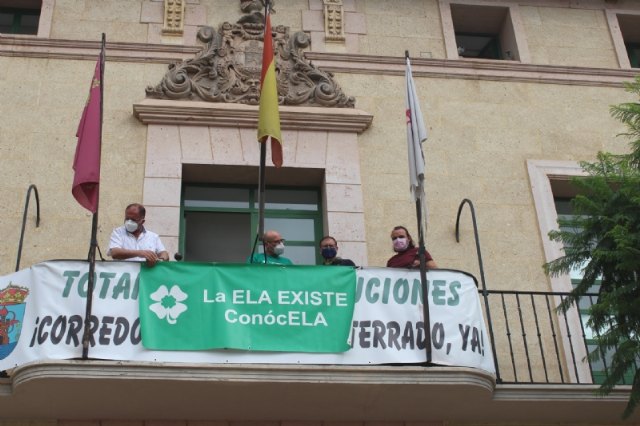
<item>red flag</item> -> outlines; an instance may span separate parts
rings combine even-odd
[[[277,82],[275,68],[275,61],[273,50],[272,34],[270,21],[269,6],[268,1],[265,10],[266,14],[264,36],[263,59],[261,77],[261,86],[258,129],[258,140],[264,144],[269,137],[271,139],[272,163],[277,167],[281,167],[283,162],[282,142],[278,104]]]
[[[100,171],[101,137],[101,70],[102,54],[96,65],[94,76],[92,80],[88,99],[83,112],[76,135],[78,139],[73,166],[75,172],[72,190],[73,195],[80,205],[95,214],[98,208]]]

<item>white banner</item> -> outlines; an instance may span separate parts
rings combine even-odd
[[[140,265],[133,262],[97,262],[91,322],[90,358],[118,360],[209,363],[376,364],[399,363],[420,363],[426,361],[425,332],[419,272],[399,269],[371,268],[357,270],[356,302],[351,333],[351,349],[345,353],[327,354],[262,352],[225,350],[211,351],[150,351],[141,346],[138,299],[138,278]],[[80,261],[49,261],[0,278],[0,371],[33,361],[52,359],[80,358],[82,354],[82,340],[88,276],[88,263]],[[474,279],[466,273],[446,270],[434,270],[427,272],[432,346],[432,363],[444,365],[472,367],[495,373],[489,338],[485,326]]]

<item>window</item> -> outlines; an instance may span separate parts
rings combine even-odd
[[[555,198],[562,198],[569,199],[575,195],[575,191],[570,184],[570,177],[585,175],[577,162],[569,161],[537,160],[527,160],[527,166],[540,234],[541,241],[545,256],[545,261],[551,261],[563,255],[563,248],[561,244],[548,238],[548,233],[552,230],[557,228],[558,213],[556,209]],[[575,310],[571,310],[566,317],[567,327],[560,330],[565,349],[564,354],[567,365],[571,365],[577,362],[576,369],[569,369],[568,373],[572,381],[582,383],[588,383],[593,380],[590,366],[585,360],[587,353],[584,343],[580,317]],[[557,292],[569,292],[572,287],[570,276],[563,275],[549,277],[551,284],[551,290]],[[574,348],[574,355],[567,348]]]
[[[258,191],[256,186],[185,184],[183,188],[180,245],[185,261],[245,262],[251,252],[255,239],[258,222]],[[265,230],[276,229],[286,240],[285,256],[289,258],[296,264],[319,264],[318,252],[316,244],[322,234],[322,211],[320,203],[320,191],[315,188],[303,188],[274,187],[266,189],[265,220]],[[255,252],[262,252],[262,248],[259,244]]]
[[[0,1],[0,33],[11,34],[19,34],[36,35],[38,32],[38,26],[40,17],[41,5],[41,1],[23,0],[25,1]]]
[[[618,62],[621,68],[640,68],[640,13],[636,10],[621,11],[617,10],[606,10],[606,16],[611,36],[614,46]]]
[[[466,58],[477,58],[501,60],[521,60],[515,38],[514,28],[509,7],[503,6],[491,6],[451,3],[450,7],[458,56]]]
[[[597,283],[588,290],[589,295],[582,298],[578,303],[579,314],[586,346],[589,353],[593,352],[597,347],[596,343],[597,335],[587,324],[589,319],[591,306],[595,304],[597,300],[597,295],[600,289],[599,280]],[[593,382],[600,385],[606,377],[606,372],[611,362],[614,350],[611,350],[606,353],[602,353],[600,359],[593,361],[589,359],[589,363],[592,374]],[[571,197],[554,197],[555,206],[557,211],[558,219],[568,218],[574,215],[573,207],[571,203]],[[580,283],[582,276],[582,272],[580,268],[576,268],[570,272],[571,283],[574,288]],[[620,384],[632,384],[635,371],[631,370],[626,373]],[[566,191],[559,190],[557,184],[552,183],[552,188],[555,192],[563,192],[566,196]],[[562,185],[566,187],[568,183],[565,181]]]
[[[463,33],[456,33],[456,43],[458,47],[458,53],[461,57],[470,58],[501,59],[501,51],[499,41],[497,36],[491,34],[483,35]]]
[[[636,15],[618,14],[617,16],[620,29],[626,50],[632,68],[639,68],[640,66],[639,59],[640,61],[640,15]]]
[[[629,57],[630,63],[632,68],[640,68],[640,43],[626,43],[627,53]]]

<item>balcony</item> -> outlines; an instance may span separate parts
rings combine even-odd
[[[10,379],[4,379],[0,387],[0,408],[4,418],[23,419],[51,418],[66,419],[136,419],[197,420],[218,419],[256,421],[294,420],[299,421],[410,421],[443,420],[461,422],[570,422],[589,423],[618,422],[628,396],[627,390],[617,390],[606,398],[594,396],[595,385],[559,384],[494,384],[493,377],[474,369],[454,367],[381,366],[244,365],[208,365],[71,360],[33,363],[16,369]]]
[[[485,423],[511,422],[571,423],[599,423],[618,422],[629,395],[629,386],[622,385],[607,397],[596,396],[590,365],[582,360],[586,351],[585,336],[577,309],[561,316],[553,309],[566,294],[555,293],[487,291],[484,318],[492,318],[488,325],[495,342],[496,376],[476,368],[428,365],[334,365],[206,363],[149,361],[67,360],[43,360],[27,363],[9,371],[10,377],[0,380],[0,411],[4,418],[25,420],[49,418],[62,419],[165,420],[290,421],[382,421],[391,422],[436,421]],[[640,416],[637,412],[630,420],[638,421]]]

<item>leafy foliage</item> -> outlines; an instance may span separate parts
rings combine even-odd
[[[620,155],[599,152],[595,162],[582,162],[581,166],[588,176],[574,178],[573,183],[580,193],[572,201],[575,215],[559,221],[561,229],[549,233],[550,239],[564,244],[564,256],[543,265],[547,273],[555,276],[568,273],[573,268],[582,268],[583,278],[560,306],[560,310],[565,312],[595,285],[600,285],[599,295],[595,304],[591,307],[590,318],[587,324],[594,332],[597,348],[588,356],[593,360],[599,360],[605,352],[613,354],[600,390],[601,394],[607,394],[630,372],[634,372],[631,395],[622,417],[629,417],[640,401],[640,155],[640,102],[622,104],[611,107],[611,115],[626,125],[627,131],[623,135],[631,139],[631,153]],[[640,97],[640,76],[634,82],[627,84],[627,91]]]

